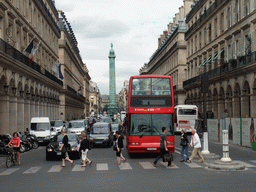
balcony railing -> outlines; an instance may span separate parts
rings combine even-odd
[[[189,20],[196,11],[198,11],[199,8],[204,4],[206,0],[201,0],[197,1],[197,2],[193,7],[189,13],[187,14],[186,19],[187,20]]]
[[[48,78],[62,86],[63,86],[63,82],[56,77],[52,74],[49,71],[45,70],[41,71],[41,66],[34,62],[35,61],[29,62],[29,58],[4,41],[5,40],[0,39],[0,51],[8,55],[14,59],[22,63],[27,66],[43,75]],[[42,72],[44,71],[44,73]]]
[[[57,31],[60,33],[60,30],[57,24],[53,18],[51,14],[47,8],[44,2],[42,1],[44,0],[38,0],[38,1],[41,5],[48,16],[52,22]]]
[[[81,98],[85,101],[87,99],[79,93],[69,86],[67,84],[67,90],[71,92]]]
[[[185,38],[189,36],[190,33],[194,31],[197,27],[198,26],[211,14],[212,14],[213,11],[221,4],[227,0],[217,0],[205,11],[204,12],[202,15],[200,15],[199,19],[189,28],[185,34]],[[196,10],[198,7],[194,10],[195,6],[191,11],[195,10],[194,11],[194,12],[190,14],[190,11],[189,13],[186,17],[186,20],[188,20]],[[197,4],[202,1],[203,2],[206,0],[201,0],[200,2],[199,0]],[[200,4],[201,5],[204,3]]]
[[[239,69],[240,68],[250,65],[256,62],[256,52],[252,52],[251,55],[247,55],[243,56],[238,59],[232,59],[227,62],[220,63],[221,65],[220,67],[216,68],[205,73],[209,78],[209,79],[218,77],[219,76],[223,76],[227,74],[228,73],[233,72]],[[197,76],[187,80],[183,82],[183,87],[185,87],[195,83],[200,83],[201,81],[201,76],[204,74]],[[213,61],[211,64],[212,64],[215,62]]]

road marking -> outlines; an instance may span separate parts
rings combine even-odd
[[[31,167],[31,168],[24,172],[22,173],[25,174],[30,174],[35,173],[42,167]]]
[[[174,164],[176,166],[170,167],[168,166],[168,162],[162,162],[160,163],[168,169],[171,169],[180,168]]]
[[[1,173],[0,172],[0,176],[10,175],[11,174],[16,171],[20,169],[21,168],[10,168],[5,171]]]
[[[131,170],[132,168],[129,163],[121,163],[119,166],[120,170]]]
[[[96,167],[97,171],[101,171],[108,170],[108,164],[106,163],[100,163],[96,164]]]
[[[246,163],[242,161],[238,161],[236,162],[240,163],[246,167],[250,168],[251,167],[256,167],[256,166],[248,163]]]
[[[85,171],[85,167],[81,167],[81,165],[75,165],[73,169],[71,170],[74,171]]]
[[[62,168],[60,165],[54,165],[56,166],[52,166],[50,170],[47,171],[49,172],[60,172]]]
[[[145,169],[156,169],[156,167],[154,167],[152,163],[148,162],[139,162],[140,165]]]
[[[193,162],[189,163],[185,162],[183,163],[187,165],[191,168],[201,168],[203,167]]]

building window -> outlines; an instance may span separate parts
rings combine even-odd
[[[222,34],[224,31],[224,13],[221,13],[220,24],[220,30]]]
[[[217,32],[218,20],[216,17],[215,19],[214,32],[216,38],[218,36]]]
[[[250,5],[249,0],[244,0],[244,16],[247,16],[250,12]]]
[[[211,24],[209,24],[208,31],[208,37],[210,43],[212,41],[211,34]]]
[[[227,28],[231,27],[231,14],[230,7],[227,8],[227,13],[226,17],[227,21]]]
[[[238,13],[239,9],[239,4],[238,0],[235,1],[234,10],[234,24],[238,22],[239,20],[239,11]]]

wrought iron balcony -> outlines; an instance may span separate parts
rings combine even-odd
[[[85,101],[87,99],[79,93],[69,86],[67,84],[67,90],[71,92],[77,96],[81,98],[83,98],[81,99]]]
[[[250,55],[246,55],[242,56],[238,59],[232,59],[228,61],[230,62],[220,62],[221,66],[205,73],[187,80],[183,82],[183,87],[189,86],[193,84],[198,84],[202,81],[201,80],[202,75],[206,74],[209,78],[209,79],[224,76],[228,74],[226,73],[234,72],[244,67],[255,63],[256,61],[256,52],[252,52]],[[212,64],[215,62],[213,61],[211,64]],[[224,60],[219,60],[222,61]],[[217,62],[219,62],[218,60]]]
[[[34,62],[35,61],[30,62],[28,57],[17,50],[9,44],[4,41],[5,40],[0,39],[0,52],[2,52],[8,55],[14,59],[22,63],[27,66],[43,75],[48,78],[62,86],[63,86],[63,82],[60,80],[55,76],[48,71],[46,70],[41,71],[41,66]]]

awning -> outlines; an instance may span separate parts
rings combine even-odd
[[[201,67],[206,63],[207,59],[203,59],[205,60],[197,67],[200,68]]]
[[[220,54],[225,50],[223,48],[215,57],[214,56],[212,60],[216,60]]]

